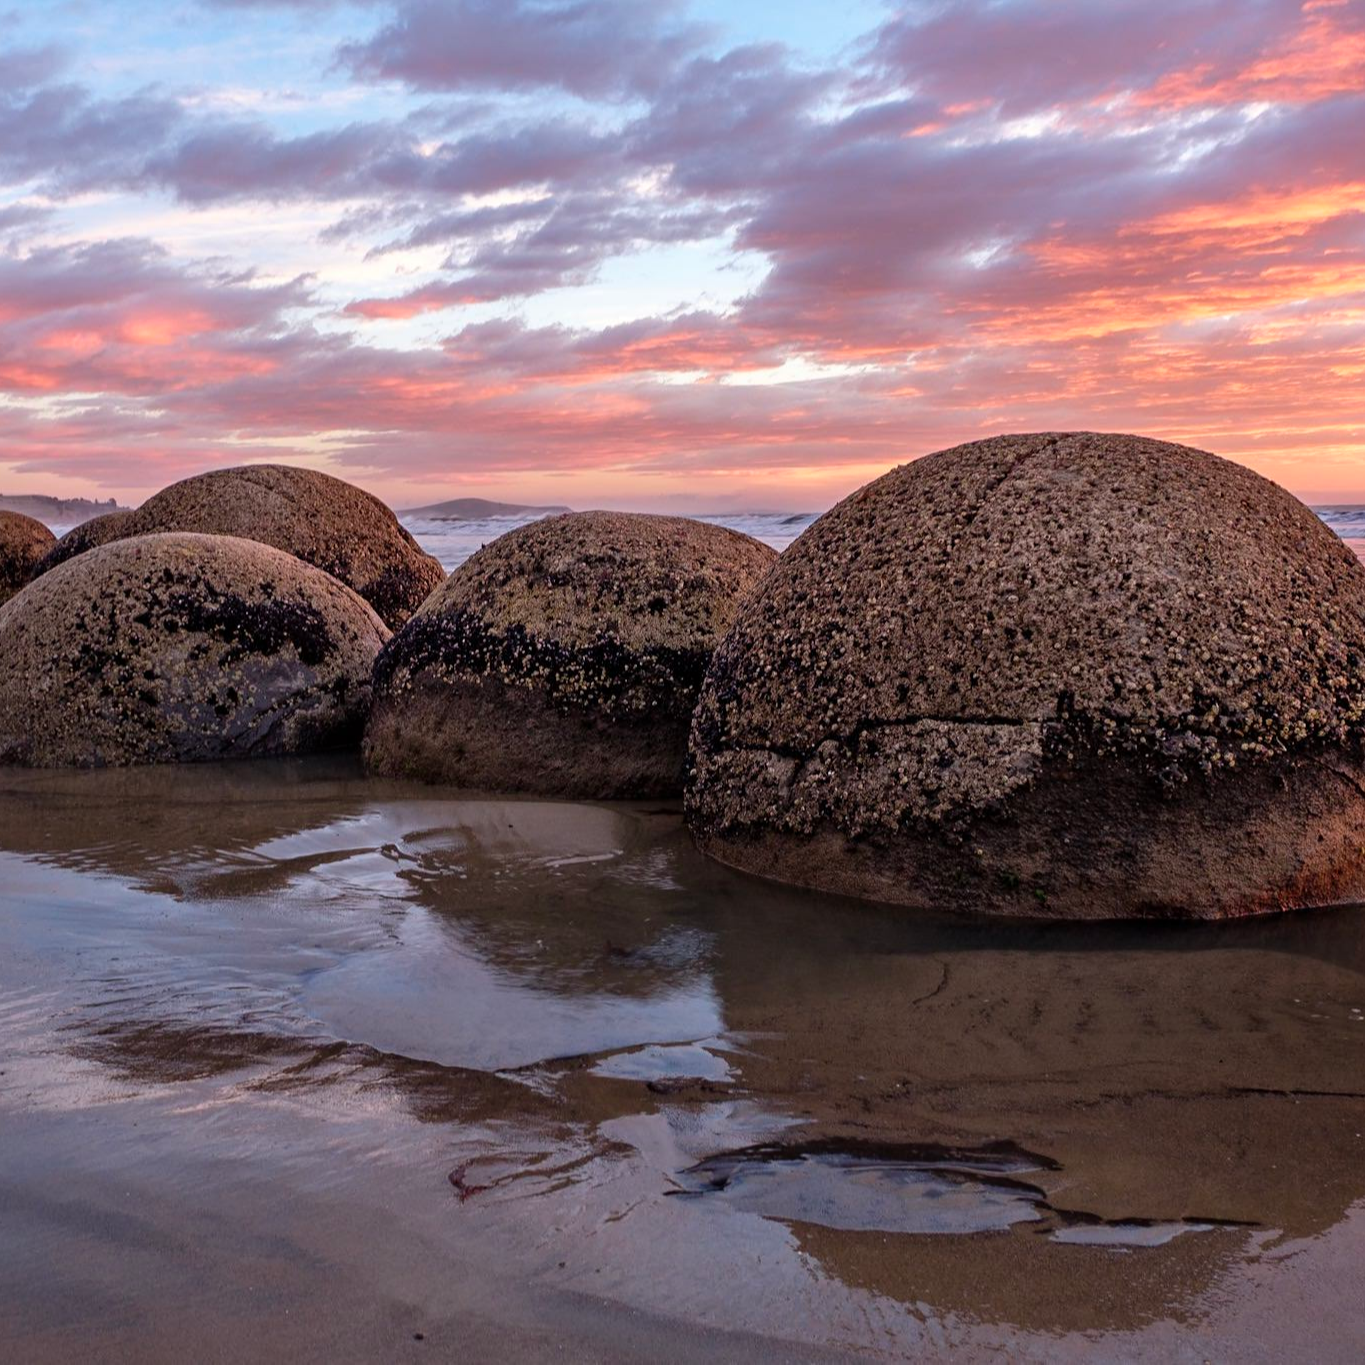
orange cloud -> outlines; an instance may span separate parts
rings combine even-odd
[[[1365,86],[1365,31],[1339,22],[1345,5],[1311,1],[1303,7],[1307,20],[1281,51],[1266,52],[1239,70],[1221,74],[1214,63],[1208,62],[1170,73],[1134,98],[1137,107],[1172,109],[1254,103],[1309,103],[1337,95],[1359,93]]]

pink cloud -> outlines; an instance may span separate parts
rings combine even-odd
[[[144,242],[93,242],[0,254],[0,389],[49,403],[4,414],[5,452],[25,468],[109,476],[132,460],[151,482],[257,450],[315,458],[321,438],[340,460],[390,482],[512,471],[546,479],[585,470],[669,473],[679,479],[797,477],[816,488],[978,433],[1034,427],[1126,427],[1212,446],[1299,484],[1360,457],[1365,355],[1365,90],[1360,6],[1255,0],[957,3],[893,17],[868,37],[851,72],[806,69],[776,44],[721,50],[677,8],[609,1],[461,4],[383,7],[374,34],[342,52],[358,75],[444,95],[469,88],[573,93],[554,118],[539,101],[445,106],[287,135],[265,123],[200,117],[154,91],[113,100],[60,84],[37,57],[0,97],[0,170],[12,181],[45,178],[54,192],[104,186],[171,194],[184,203],[338,201],[336,236],[381,233],[372,261],[404,248],[440,246],[442,265],[387,296],[365,287],[339,316],[403,319],[450,310],[442,344],[394,350],[298,320],[320,305],[305,283],[264,286],[246,269],[173,260]],[[698,306],[609,326],[531,326],[510,316],[469,326],[459,308],[513,303],[591,280],[606,260],[661,245],[726,238],[766,266],[749,293],[723,314]],[[790,361],[801,383],[743,383]],[[1,231],[37,228],[21,211]]]
[[[555,86],[585,97],[613,97],[652,90],[707,37],[705,28],[682,20],[680,5],[663,0],[643,5],[632,0],[577,0],[569,4],[538,3],[534,0],[403,0],[391,21],[367,41],[343,47],[341,56],[360,76],[401,81],[420,89],[445,91],[473,87],[512,89]]]
[[[241,274],[207,270],[184,272],[146,241],[116,241],[30,251],[0,258],[0,388],[14,392],[159,394],[235,373],[260,373],[280,363],[280,313],[307,297],[300,284],[260,287]]]

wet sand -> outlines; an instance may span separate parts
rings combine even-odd
[[[1008,925],[911,914],[768,886],[702,860],[668,805],[593,806],[483,798],[360,778],[348,760],[129,772],[0,773],[0,1357],[19,1360],[730,1359],[1357,1360],[1365,1347],[1365,910],[1216,925]]]

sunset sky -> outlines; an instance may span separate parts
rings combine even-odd
[[[0,14],[0,490],[140,498],[175,478],[215,465],[284,458],[348,476],[399,505],[462,494],[632,508],[816,510],[905,458],[997,431],[1072,428],[1134,431],[1191,443],[1243,461],[1311,500],[1365,500],[1365,0],[956,0],[919,4],[754,0],[49,0]]]

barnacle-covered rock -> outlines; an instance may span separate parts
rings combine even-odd
[[[111,541],[124,538],[133,533],[128,528],[135,513],[125,508],[96,516],[74,527],[57,540],[32,569],[32,577],[38,577],[70,559]]]
[[[365,759],[377,771],[472,787],[601,798],[677,793],[681,787],[690,714],[712,650],[776,557],[772,550],[746,536],[714,525],[673,517],[591,511],[549,518],[515,529],[477,552],[448,579],[386,647],[376,667],[376,703],[366,731]]]
[[[363,489],[317,471],[290,466],[256,465],[211,471],[180,481],[156,494],[114,528],[100,527],[121,537],[176,531],[235,536],[273,545],[329,573],[358,592],[392,629],[403,623],[445,576],[437,561],[421,549],[388,507]]]
[[[369,703],[373,662],[389,633],[368,604],[336,579],[277,549],[240,538],[191,534],[161,534],[117,541],[89,551],[37,579],[0,609],[0,762],[39,767],[124,765],[301,753],[358,741]]]
[[[10,511],[0,511],[0,604],[5,601],[27,583],[36,566],[56,543],[56,538],[46,525],[26,515]]]
[[[695,717],[687,818],[701,847],[731,865],[796,883],[916,907],[1069,917],[1217,917],[1340,901],[1365,892],[1365,570],[1331,531],[1291,495],[1248,470],[1198,450],[1130,436],[1077,433],[1001,437],[944,451],[890,471],[821,518],[790,549],[715,654]]]

